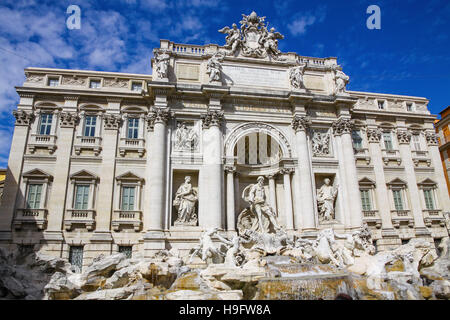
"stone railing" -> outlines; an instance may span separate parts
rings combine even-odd
[[[367,164],[370,164],[371,159],[370,154],[368,148],[360,148],[358,149],[354,148],[354,153],[356,161],[357,160],[365,160]]]
[[[203,46],[195,45],[175,44],[175,42],[172,46],[172,51],[176,53],[190,54],[195,55],[201,55],[205,54],[205,47]]]
[[[101,146],[102,138],[100,137],[78,136],[75,138],[74,149],[76,155],[80,155],[82,150],[91,150],[94,152],[95,156],[98,156],[102,148]]]
[[[431,164],[431,159],[428,154],[428,151],[422,151],[412,150],[412,157],[413,161],[416,166],[418,165],[420,161],[426,162],[429,167]]]
[[[433,223],[433,222],[438,223],[441,227],[445,227],[445,219],[441,213],[441,210],[436,209],[434,210],[430,210],[426,209],[428,210],[422,210],[425,224],[427,227],[431,227]]]
[[[131,211],[119,210],[115,210],[113,214],[112,225],[113,230],[116,231],[120,231],[121,227],[128,226],[132,227],[137,232],[141,229],[142,221],[141,219],[142,213],[141,211]]]
[[[28,144],[28,149],[30,153],[34,153],[37,147],[38,148],[45,148],[49,150],[50,154],[52,154],[56,149],[56,141],[57,137],[54,135],[31,134],[30,140]]]
[[[145,140],[143,139],[138,139],[122,138],[120,139],[119,148],[119,153],[123,158],[127,152],[132,151],[137,152],[140,158],[144,155],[145,151]]]
[[[16,211],[16,215],[13,221],[13,225],[15,229],[21,229],[24,223],[31,224],[35,224],[39,230],[45,229],[47,222],[47,209],[19,209]]]
[[[378,210],[363,210],[363,220],[369,225],[375,225],[377,229],[380,229],[382,225],[382,222],[378,212]]]
[[[408,227],[413,228],[414,226],[414,220],[412,216],[410,214],[410,210],[391,210],[391,212],[392,222],[395,228],[399,228],[400,224],[404,223],[408,224]]]
[[[385,164],[386,165],[388,165],[389,161],[394,160],[392,161],[396,161],[399,166],[402,162],[399,150],[392,150],[382,149],[382,157]]]
[[[81,209],[68,209],[67,211],[66,218],[64,221],[65,229],[68,231],[72,230],[73,225],[75,224],[84,225],[88,231],[90,231],[94,229],[95,221],[95,210],[89,209],[85,210]]]

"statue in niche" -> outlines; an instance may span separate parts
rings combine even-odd
[[[205,73],[209,74],[209,82],[217,81],[221,81],[221,72],[222,68],[221,64],[224,58],[224,53],[222,52],[217,52],[208,60],[207,67],[207,72]]]
[[[304,88],[303,77],[305,65],[299,65],[299,66],[291,68],[289,74],[290,81],[291,85],[294,89],[302,89]]]
[[[197,215],[195,212],[195,205],[198,199],[197,192],[192,186],[190,176],[185,176],[185,183],[181,184],[176,193],[173,204],[176,208],[177,206],[178,214],[177,218],[174,224],[177,225],[197,225]]]
[[[335,207],[334,203],[338,192],[338,188],[331,185],[331,180],[328,178],[324,178],[324,185],[319,189],[317,193],[317,197],[319,212],[319,221],[323,222],[324,221],[331,221],[335,219]]]
[[[244,234],[245,230],[249,230],[261,233],[274,233],[281,229],[278,223],[275,210],[271,207],[269,205],[266,200],[266,196],[264,188],[264,177],[258,176],[256,184],[252,184],[246,187],[243,191],[242,198],[251,205],[242,211],[238,218],[238,229],[240,234]]]
[[[334,77],[336,86],[335,89],[335,94],[345,93],[345,88],[349,81],[349,76],[348,76],[343,72],[341,67],[334,64],[332,68],[335,74]]]
[[[330,140],[330,136],[328,133],[320,132],[317,131],[313,133],[312,142],[312,147],[313,155],[316,156],[328,155],[330,154],[329,145]]]
[[[158,78],[163,79],[167,78],[168,76],[168,68],[170,56],[167,54],[168,53],[155,51],[156,71]]]
[[[198,144],[198,136],[196,132],[192,129],[187,127],[186,123],[182,122],[183,123],[178,123],[177,128],[175,134],[175,149],[178,150],[184,150],[191,151],[196,149]]]

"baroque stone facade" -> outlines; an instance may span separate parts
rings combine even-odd
[[[148,75],[36,68],[26,68],[27,81],[17,89],[20,101],[14,114],[16,122],[0,214],[0,245],[6,247],[33,245],[35,249],[87,266],[100,253],[129,252],[150,256],[162,249],[176,249],[184,257],[194,248],[204,231],[217,228],[215,233],[232,237],[238,230],[238,217],[248,208],[261,206],[263,215],[274,215],[284,231],[315,240],[321,230],[331,228],[338,234],[359,230],[367,223],[379,251],[396,248],[405,240],[418,237],[433,242],[449,235],[445,220],[450,204],[433,127],[434,117],[427,109],[428,99],[417,97],[350,91],[344,89],[349,80],[335,58],[313,58],[278,51],[278,41],[284,37],[272,28],[268,30],[265,20],[253,13],[242,19],[240,30],[236,25],[219,30],[227,35],[225,45],[188,45],[162,40],[152,61],[153,75]],[[258,180],[259,193],[265,197],[258,205],[242,196]]]

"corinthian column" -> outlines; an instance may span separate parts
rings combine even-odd
[[[147,152],[147,166],[148,170],[146,174],[146,184],[147,196],[145,201],[144,222],[144,226],[145,230],[155,232],[162,232],[164,228],[164,221],[166,198],[166,182],[167,156],[166,152],[167,144],[167,123],[170,117],[170,112],[169,108],[152,108],[149,112],[147,117],[148,129],[153,134],[149,134],[150,143]]]
[[[295,170],[288,168],[284,168],[280,170],[281,175],[283,173],[284,189],[285,215],[286,227],[287,230],[293,230],[294,228],[294,222],[292,200],[291,182],[290,177],[291,173]]]
[[[222,147],[223,141],[220,126],[223,119],[223,111],[209,111],[201,116],[203,124],[203,165],[200,171],[199,188],[202,195],[199,200],[199,225],[205,228],[222,228],[223,194],[222,186],[223,182],[222,157]]]
[[[313,185],[312,181],[311,158],[306,135],[306,128],[309,126],[310,122],[309,118],[295,115],[291,125],[295,131],[296,140],[295,140],[298,159],[298,186],[296,192],[298,200],[297,202],[296,200],[297,208],[294,219],[294,226],[297,231],[301,228],[305,230],[312,230],[316,228],[316,223],[314,205]]]
[[[362,209],[359,186],[356,167],[352,140],[351,136],[353,123],[350,119],[341,117],[333,123],[333,132],[335,136],[340,137],[341,149],[342,151],[339,157],[339,166],[344,167],[345,176],[340,178],[345,185],[347,194],[348,213],[346,211],[346,226],[353,229],[362,227]]]

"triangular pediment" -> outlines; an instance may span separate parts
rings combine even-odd
[[[127,172],[116,177],[116,180],[123,181],[143,181],[144,179],[136,175],[130,171]]]
[[[71,179],[82,180],[82,179],[89,180],[97,180],[98,178],[99,177],[89,171],[82,169],[84,170],[79,171],[75,173],[70,176]]]
[[[425,179],[419,183],[417,184],[420,186],[436,186],[437,184],[437,183],[429,178],[427,178]]]
[[[32,170],[25,172],[23,175],[24,178],[43,179],[52,179],[52,176],[44,171],[43,171],[40,169],[32,169]]]
[[[359,180],[359,182],[360,185],[367,185],[374,186],[376,185],[375,181],[367,177],[365,177]]]
[[[404,186],[407,185],[407,182],[399,178],[396,178],[387,183],[387,185],[400,185]]]

